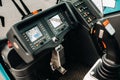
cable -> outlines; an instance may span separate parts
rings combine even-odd
[[[59,0],[57,0],[56,3],[57,5],[59,1]]]
[[[28,15],[32,13],[30,11],[28,8],[22,0],[20,0],[21,3]]]
[[[0,0],[0,6],[2,6],[2,0]]]

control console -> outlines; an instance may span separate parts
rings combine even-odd
[[[79,0],[73,3],[73,7],[74,7],[78,15],[76,16],[79,16],[78,19],[79,20],[84,22],[85,26],[87,26],[87,28],[91,28],[92,26],[96,21],[98,19],[102,17],[102,15],[98,9],[96,7],[91,0]],[[79,19],[80,18],[82,19]]]
[[[7,35],[8,39],[12,44],[14,48],[21,57],[26,63],[28,63],[34,60],[37,55],[44,55],[39,53],[42,52],[44,50],[56,47],[58,45],[64,40],[64,36],[70,31],[72,27],[72,23],[74,23],[75,19],[73,14],[68,6],[68,4],[66,3],[61,3],[51,8],[37,14],[25,19],[24,20],[19,22],[13,26],[12,27],[8,32]]]
[[[74,5],[78,12],[84,19],[87,23],[90,23],[96,19],[96,16],[92,14],[88,7],[85,3],[84,1],[78,1],[74,3]]]
[[[49,41],[50,41],[50,37],[48,33],[42,24],[43,23],[38,22],[40,23],[37,25],[31,26],[31,28],[29,30],[22,32],[22,35],[25,40],[29,45],[32,50],[34,51],[41,47]],[[29,25],[29,27],[30,27],[30,26]]]
[[[69,3],[71,7],[79,22],[81,23],[89,29],[89,28],[93,27],[93,24],[98,20],[96,19],[100,19],[103,15],[98,9],[92,1],[93,0],[62,0],[59,2],[68,2]]]

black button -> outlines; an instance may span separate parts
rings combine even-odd
[[[41,42],[40,45],[43,45],[44,43],[45,42]]]
[[[46,39],[43,40],[46,41]]]
[[[61,28],[61,31],[65,30],[64,29],[64,28],[65,27]]]

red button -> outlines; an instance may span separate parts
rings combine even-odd
[[[12,48],[13,47],[11,42],[9,40],[7,43],[9,48]]]

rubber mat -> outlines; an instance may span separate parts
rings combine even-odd
[[[85,75],[89,70],[91,68],[81,65],[71,65],[66,74],[60,77],[58,80],[83,80],[83,79]]]

